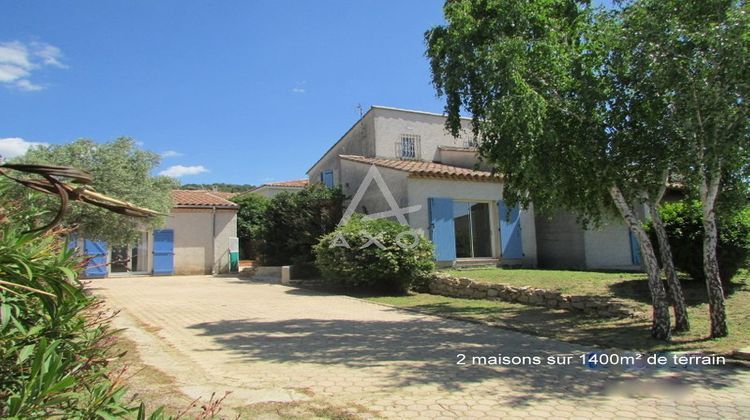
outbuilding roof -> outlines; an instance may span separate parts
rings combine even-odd
[[[308,185],[308,179],[302,179],[300,180],[296,180],[276,182],[271,182],[263,184],[263,186],[284,187],[303,188]]]
[[[213,207],[228,208],[239,208],[238,204],[235,203],[222,196],[227,194],[205,190],[172,190],[172,195],[173,205],[176,207],[205,207],[209,208]]]
[[[367,157],[356,155],[338,155],[342,159],[402,171],[408,172],[410,177],[435,178],[444,179],[474,181],[497,182],[501,182],[501,177],[491,172],[468,169],[440,163],[415,160],[403,160],[372,157]]]

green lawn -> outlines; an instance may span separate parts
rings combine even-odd
[[[561,293],[573,295],[589,295],[610,296],[615,294],[610,285],[625,281],[634,280],[634,281],[646,279],[646,275],[642,273],[624,272],[596,272],[561,270],[524,269],[480,268],[478,269],[456,269],[442,270],[448,274],[458,277],[467,277],[481,282],[496,283],[518,286],[527,286],[561,291]]]
[[[735,279],[737,285],[727,299],[730,333],[729,337],[713,340],[706,339],[709,323],[704,285],[693,282],[684,282],[692,331],[674,336],[669,344],[649,338],[650,319],[603,319],[576,314],[571,312],[499,301],[460,299],[427,294],[413,294],[408,296],[364,297],[372,301],[441,316],[474,320],[537,335],[583,344],[644,351],[669,350],[700,350],[724,353],[738,349],[750,347],[750,277],[746,271],[739,279]],[[636,274],[576,272],[570,271],[478,269],[451,273],[479,280],[482,275],[489,281],[494,278],[498,282],[510,284],[552,288],[553,278],[559,279],[562,284],[558,289],[570,294],[593,294],[592,289],[630,300],[648,311],[649,296],[646,282]],[[583,286],[575,286],[572,279],[590,280],[590,284]]]

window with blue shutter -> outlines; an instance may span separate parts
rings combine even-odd
[[[331,170],[326,170],[321,173],[321,181],[326,187],[333,188],[334,186],[334,182],[333,171]]]
[[[429,206],[430,226],[430,237],[435,246],[436,258],[437,261],[452,261],[456,259],[456,247],[455,232],[453,216],[453,200],[449,198],[430,198],[428,202]]]
[[[523,257],[523,253],[519,206],[517,205],[512,208],[508,208],[502,199],[498,203],[498,208],[500,231],[502,257],[509,259],[519,259]]]
[[[631,249],[631,261],[633,265],[641,266],[641,258],[640,247],[639,242],[633,233],[629,229],[629,237]]]

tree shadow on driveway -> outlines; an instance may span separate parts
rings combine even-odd
[[[626,371],[622,368],[593,369],[582,366],[578,354],[597,350],[509,331],[458,321],[421,316],[411,316],[402,321],[373,321],[307,318],[272,321],[246,319],[201,323],[190,327],[248,361],[334,365],[352,368],[352,382],[369,375],[382,375],[387,371],[388,382],[395,388],[416,385],[437,385],[446,391],[460,391],[470,387],[487,385],[482,390],[501,399],[507,404],[517,406],[548,399],[584,400],[589,401],[606,398],[613,393],[647,391],[650,396],[684,393],[695,387],[721,388],[738,384],[737,370],[728,368],[692,368],[688,369],[648,368],[637,371]],[[541,363],[512,366],[489,366],[483,363],[471,365],[474,357],[500,356],[538,356]],[[547,357],[561,354],[573,354],[572,366],[547,366]],[[457,365],[460,353],[466,356],[465,365]]]

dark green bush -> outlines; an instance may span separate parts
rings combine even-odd
[[[270,201],[267,197],[256,194],[250,194],[246,193],[230,199],[240,206],[237,216],[237,233],[240,244],[240,257],[243,259],[255,259],[264,227],[265,213]]]
[[[321,184],[314,184],[301,191],[294,193],[282,193],[272,198],[268,205],[264,214],[264,224],[261,230],[260,259],[262,264],[271,266],[288,265],[310,266],[315,260],[312,249],[321,236],[334,230],[342,217],[344,196],[339,188],[328,188]]]
[[[703,236],[702,213],[699,201],[681,201],[672,203],[666,203],[661,206],[660,213],[665,225],[673,255],[675,266],[678,270],[686,273],[695,280],[704,281],[703,256]],[[719,216],[718,224],[719,238],[717,250],[721,278],[725,286],[729,286],[732,279],[739,269],[747,266],[750,249],[750,208],[746,208],[734,214]],[[653,230],[648,229],[655,244],[656,238]]]
[[[366,220],[356,215],[347,224],[322,237],[315,247],[316,263],[324,278],[332,282],[355,287],[387,292],[405,293],[416,279],[434,270],[433,247],[432,243],[422,236],[414,233],[409,228],[391,220]],[[383,248],[374,243],[365,246],[371,238],[376,238]]]

